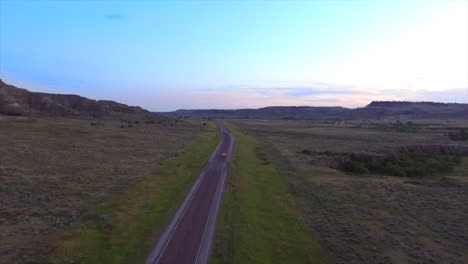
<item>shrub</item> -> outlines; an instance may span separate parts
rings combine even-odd
[[[456,141],[464,141],[468,140],[468,133],[464,127],[462,130],[461,128],[458,132],[454,132],[448,133],[448,136],[451,140]]]
[[[357,161],[351,161],[346,163],[345,162],[344,169],[346,171],[358,174],[367,174],[370,172],[365,163]]]
[[[438,174],[451,172],[456,165],[460,163],[461,159],[459,156],[450,155],[419,152],[411,152],[407,153],[404,153],[398,156],[391,157],[381,160],[361,159],[356,155],[350,155],[351,160],[343,165],[342,169],[349,172],[360,174],[365,174],[372,172],[386,174],[396,176],[419,177],[422,176],[430,176]]]
[[[382,169],[383,169],[383,171],[389,174],[397,176],[406,176],[406,173],[404,169],[400,166],[396,164],[394,164],[390,162],[386,162]]]
[[[302,154],[311,155],[312,153],[313,152],[308,149],[305,149],[301,151]]]
[[[353,164],[353,172],[360,174],[367,174],[369,173],[369,169],[365,166],[365,164],[358,162]]]

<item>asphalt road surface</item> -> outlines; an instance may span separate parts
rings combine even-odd
[[[208,263],[211,251],[215,233],[216,220],[221,201],[233,145],[233,136],[221,122],[217,122],[221,135],[220,142],[214,152],[197,179],[172,219],[160,236],[158,241],[150,253],[145,264],[204,264]],[[226,159],[221,157],[222,153],[227,153]]]

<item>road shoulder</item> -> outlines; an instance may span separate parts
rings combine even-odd
[[[189,146],[178,156],[160,164],[156,164],[154,171],[142,181],[129,189],[121,195],[106,203],[88,214],[77,227],[63,234],[53,242],[55,248],[50,262],[55,263],[134,263],[143,262],[146,255],[154,244],[158,234],[170,219],[185,196],[218,143],[219,139],[219,134],[213,123],[213,128],[210,132],[205,134]]]
[[[305,222],[296,206],[293,198],[288,192],[288,188],[276,170],[268,161],[265,154],[261,151],[255,139],[242,133],[237,127],[231,124],[226,124],[233,134],[236,142],[229,171],[227,188],[224,194],[220,215],[218,219],[217,233],[211,263],[326,263],[324,255],[319,245],[313,240]]]

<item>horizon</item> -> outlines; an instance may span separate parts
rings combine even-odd
[[[385,100],[372,100],[364,105],[355,107],[349,107],[337,105],[330,105],[326,106],[320,105],[270,105],[254,108],[250,107],[240,108],[182,108],[173,110],[165,111],[155,111],[142,108],[153,113],[167,113],[181,111],[209,111],[224,110],[228,111],[237,110],[256,110],[266,108],[282,107],[286,108],[291,107],[299,108],[303,107],[312,108],[321,108],[325,107],[334,108],[338,108],[353,109],[364,108],[375,102],[394,103],[406,103],[429,104],[457,104],[468,105],[468,103],[447,102],[433,101],[401,101],[393,100],[389,101]],[[100,101],[110,101],[107,99],[96,99],[84,97],[91,100]],[[59,94],[57,95],[72,96],[82,96],[75,94]],[[4,82],[5,84],[14,86],[15,88],[26,89],[24,88],[15,86]],[[136,105],[128,105],[131,107],[140,107],[142,106]],[[39,92],[28,90],[29,92],[38,93],[42,93]],[[123,103],[115,101],[113,102],[119,103]],[[0,81],[4,81],[1,79],[0,77]]]
[[[363,107],[373,101],[435,101],[445,103],[468,103],[468,1],[424,1],[391,2],[341,1],[283,2],[279,1],[241,2],[130,2],[15,1],[0,0],[0,78],[6,83],[35,92],[74,94],[97,100],[111,100],[130,105],[137,105],[154,112],[165,112],[186,109],[253,109],[271,106],[336,106],[350,108]]]
[[[428,104],[455,104],[468,105],[468,103],[452,103],[448,102],[426,101],[381,101],[373,100],[363,106],[353,107],[347,107],[336,105],[327,106],[313,105],[271,105],[258,108],[234,108],[228,109],[218,108],[214,108],[208,109],[210,108],[186,109],[178,109],[171,111],[151,111],[157,113],[165,113],[181,111],[200,111],[225,110],[229,111],[234,110],[256,110],[266,108],[282,107],[286,108],[291,107],[299,108],[303,107],[312,108],[320,108],[324,107],[335,108],[356,109],[360,108],[364,108],[375,102],[380,103],[378,102],[391,103],[405,103]]]

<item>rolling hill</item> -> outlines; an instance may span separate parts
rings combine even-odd
[[[151,116],[150,112],[137,106],[130,106],[112,101],[102,100],[93,100],[77,95],[67,95],[33,92],[7,84],[0,80],[0,114],[6,115],[25,116],[39,116],[62,117],[89,118],[101,118],[106,119],[123,118],[135,116]]]
[[[302,119],[325,120],[345,120],[368,119],[399,118],[445,118],[468,119],[468,104],[446,103],[422,102],[379,101],[374,101],[365,107],[353,109],[341,107],[322,107],[300,106],[273,106],[256,109],[245,109],[223,110],[210,109],[198,110],[179,110],[171,112],[161,112],[157,114],[173,117],[196,118],[216,118],[239,119]]]

